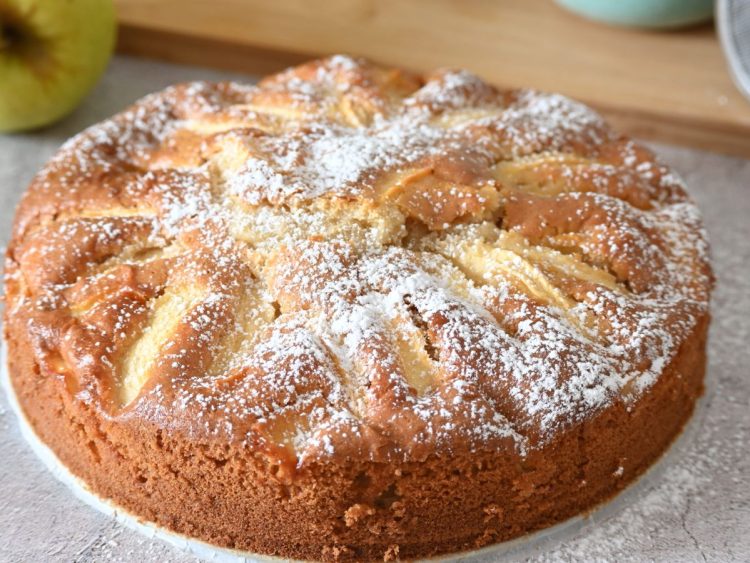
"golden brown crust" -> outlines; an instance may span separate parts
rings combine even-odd
[[[477,547],[551,525],[611,497],[653,462],[681,429],[702,389],[711,274],[700,217],[676,177],[642,147],[614,133],[591,111],[562,97],[523,91],[501,93],[467,73],[443,71],[423,79],[338,56],[264,79],[259,86],[192,84],[169,89],[69,141],[32,183],[18,210],[6,264],[6,336],[12,382],[34,429],[76,475],[137,515],[214,543],[262,553],[313,559],[410,558]]]

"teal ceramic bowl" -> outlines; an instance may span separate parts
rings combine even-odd
[[[647,28],[671,28],[687,26],[710,20],[713,15],[713,0],[556,0],[558,4],[586,18],[614,25]]]

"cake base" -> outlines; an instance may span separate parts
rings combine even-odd
[[[600,505],[587,514],[578,515],[551,527],[511,540],[476,550],[432,558],[428,561],[475,560],[490,556],[493,561],[515,560],[543,552],[549,547],[575,535],[606,520],[643,496],[648,489],[657,485],[667,467],[678,460],[684,448],[691,440],[705,414],[705,407],[714,391],[713,379],[707,375],[704,381],[704,394],[696,401],[693,414],[681,432],[659,459],[611,500]],[[65,466],[48,446],[39,438],[23,412],[10,379],[7,363],[7,345],[2,339],[0,347],[0,384],[17,419],[22,436],[35,454],[55,477],[70,489],[79,500],[127,527],[149,538],[163,541],[176,548],[206,560],[221,563],[260,563],[290,561],[288,559],[223,548],[177,533],[133,515],[110,500],[97,495]]]

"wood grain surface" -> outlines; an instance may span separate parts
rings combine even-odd
[[[121,24],[120,49],[124,52],[254,73],[271,72],[310,57],[340,52],[366,56],[382,62],[424,71],[439,66],[466,67],[502,87],[527,86],[566,94],[597,107],[622,129],[640,136],[750,157],[750,105],[733,86],[712,26],[667,32],[620,29],[589,22],[566,12],[549,0],[187,0],[116,0]]]

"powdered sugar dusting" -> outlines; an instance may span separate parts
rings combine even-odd
[[[69,141],[36,180],[18,230],[20,274],[34,295],[25,305],[43,314],[52,309],[70,321],[62,340],[86,391],[79,397],[94,401],[108,382],[115,389],[137,384],[137,398],[119,403],[113,416],[144,416],[198,435],[220,436],[289,453],[298,462],[339,455],[377,459],[415,459],[462,449],[507,448],[523,454],[616,401],[631,404],[657,380],[707,308],[711,282],[706,241],[698,212],[683,191],[680,180],[640,148],[616,135],[588,108],[563,97],[528,91],[501,93],[467,72],[442,71],[423,84],[382,74],[361,61],[337,57],[271,78],[258,87],[196,83],[167,90]],[[39,194],[54,202],[52,211],[39,214],[32,205]]]

